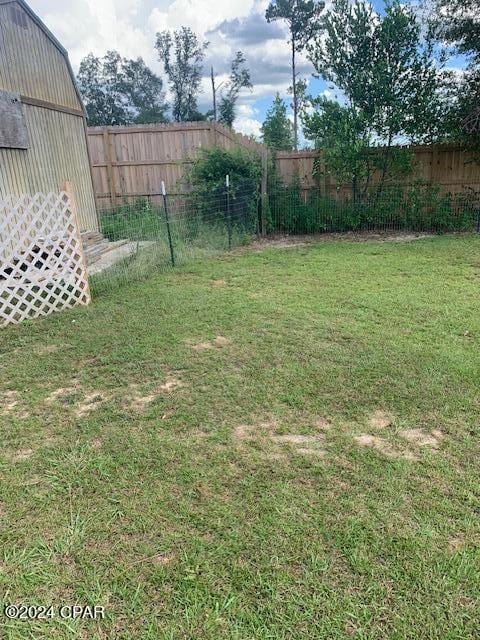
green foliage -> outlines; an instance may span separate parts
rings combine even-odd
[[[224,217],[231,216],[234,223],[238,226],[243,226],[247,229],[255,229],[256,225],[259,183],[261,172],[261,165],[260,158],[255,154],[239,147],[233,150],[214,148],[202,150],[200,157],[194,161],[184,180],[188,186],[186,205],[189,211],[194,212],[196,216],[204,220],[212,218],[212,206],[217,215],[220,211]],[[226,175],[229,175],[229,188],[226,187]]]
[[[228,82],[223,86],[224,91],[222,95],[219,107],[219,121],[223,124],[231,128],[236,116],[235,108],[240,92],[242,88],[253,88],[251,81],[250,72],[246,65],[246,58],[242,52],[238,51],[231,64],[231,70]]]
[[[115,51],[109,51],[102,59],[90,53],[81,61],[77,79],[80,92],[86,108],[88,124],[91,126],[165,122],[167,106],[164,101],[163,82],[145,64],[141,57],[135,60],[123,58]]]
[[[167,30],[156,34],[156,41],[155,46],[169,81],[170,89],[173,95],[172,113],[174,121],[189,121],[201,119],[197,106],[197,97],[199,92],[204,58],[208,42],[201,43],[195,33],[189,27],[182,27],[172,33]]]
[[[449,53],[466,55],[469,60],[469,64],[464,74],[459,77],[451,74],[449,78],[450,86],[450,92],[454,98],[445,120],[445,130],[448,138],[466,143],[470,146],[480,148],[480,0],[435,0],[431,18],[431,24],[437,37],[441,41],[450,47]]]
[[[307,233],[396,230],[441,232],[454,231],[472,231],[476,223],[478,212],[478,200],[467,194],[456,195],[441,193],[440,188],[420,183],[408,189],[400,187],[387,187],[380,193],[373,191],[360,201],[339,199],[321,194],[318,190],[311,190],[304,194],[297,179],[290,184],[270,192],[269,197],[272,220],[270,229],[275,232],[292,234]]]
[[[328,144],[331,148],[326,154],[327,171],[339,171],[340,179],[352,181],[354,192],[362,181],[364,189],[368,187],[372,171],[379,168],[381,175],[379,187],[380,192],[390,176],[398,171],[399,153],[393,150],[393,145],[406,142],[425,142],[438,135],[440,124],[440,112],[443,104],[440,94],[441,82],[435,59],[431,37],[422,34],[420,23],[411,7],[402,4],[396,0],[386,5],[384,16],[375,12],[371,5],[361,0],[335,0],[323,20],[324,32],[316,37],[308,47],[309,55],[317,73],[341,92],[347,104],[339,106],[324,98],[310,99],[310,105],[314,110],[313,114],[304,114],[307,136],[319,147]],[[365,151],[376,145],[383,147],[380,154],[375,156],[375,167],[371,162],[372,156]]]
[[[304,82],[298,76],[296,69],[296,54],[303,51],[315,34],[319,32],[321,27],[319,19],[325,5],[324,1],[312,0],[272,0],[267,8],[265,15],[267,22],[283,20],[287,23],[290,35],[291,55],[292,79],[291,91],[293,99],[292,104],[294,118],[293,127],[293,148],[298,149],[298,120],[304,93]]]
[[[266,117],[261,129],[263,142],[273,151],[285,150],[288,151],[292,150],[294,145],[292,124],[287,117],[287,111],[285,103],[280,97],[278,92],[271,106],[267,112]]]
[[[228,150],[215,147],[208,149],[203,149],[199,158],[194,161],[186,177],[186,181],[197,192],[205,193],[215,189],[225,189],[225,176],[229,174],[230,182],[230,187],[233,193],[239,185],[247,182],[256,186],[261,176],[261,165],[259,157],[255,154],[239,147],[233,150]]]

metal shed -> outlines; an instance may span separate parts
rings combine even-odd
[[[76,203],[81,230],[97,230],[98,226],[86,137],[85,113],[66,51],[37,16],[23,0],[0,0],[0,195],[58,191],[66,180],[71,183]]]

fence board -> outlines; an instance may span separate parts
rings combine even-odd
[[[433,145],[429,146],[409,146],[415,157],[415,168],[413,173],[396,183],[405,186],[413,185],[418,179],[422,179],[432,184],[438,185],[443,191],[455,193],[471,190],[480,190],[480,164],[474,161],[473,153],[466,150],[462,147],[451,145]],[[323,175],[316,182],[313,176],[313,171],[315,158],[319,156],[322,163],[322,156],[321,151],[300,151],[296,152],[277,152],[275,159],[275,167],[282,180],[288,183],[295,177],[299,178],[302,191],[306,192],[313,187],[319,187],[323,193],[341,198],[349,191],[348,186],[338,189],[334,179],[329,176]],[[373,185],[378,179],[378,175],[373,178]]]
[[[91,156],[95,194],[99,208],[108,207],[121,201],[123,197],[159,195],[162,180],[172,195],[182,192],[182,180],[192,161],[198,157],[201,149],[216,146],[228,149],[240,146],[264,154],[264,147],[244,136],[232,132],[218,123],[206,122],[185,123],[105,127],[93,127],[88,129],[88,142]]]

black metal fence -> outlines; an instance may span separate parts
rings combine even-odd
[[[276,188],[269,195],[270,215],[267,228],[273,233],[296,234],[360,231],[405,231],[439,233],[480,230],[480,193],[471,191],[454,194],[443,193],[437,188],[430,185],[420,185],[410,189],[392,187],[381,190],[373,190],[367,194],[356,198],[325,196],[319,190],[313,189],[303,195],[296,184]]]
[[[118,284],[144,278],[160,270],[226,251],[243,244],[247,244],[262,231],[268,235],[283,234],[307,234],[333,232],[421,232],[440,233],[457,231],[480,232],[480,193],[470,192],[444,194],[430,186],[417,187],[409,191],[392,188],[374,192],[355,201],[324,196],[317,189],[303,194],[297,185],[278,185],[269,192],[267,199],[260,198],[258,185],[248,181],[232,184],[227,178],[226,182],[204,191],[193,189],[186,194],[124,199],[99,212],[101,232],[110,245],[118,248],[90,267],[92,289],[94,294]]]
[[[100,231],[109,244],[109,252],[89,266],[91,287],[94,294],[118,284],[144,278],[162,269],[183,264],[189,261],[227,251],[237,246],[249,243],[259,233],[258,202],[258,185],[245,181],[237,184],[220,185],[207,191],[194,190],[185,194],[170,195],[163,190],[164,196],[124,198],[99,212]]]

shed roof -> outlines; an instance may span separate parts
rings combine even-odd
[[[70,62],[67,51],[34,11],[29,6],[24,0],[0,0],[0,5],[13,4],[19,4],[22,8],[36,24],[45,34],[46,36],[59,51],[64,56],[70,77],[74,86],[76,94],[84,112],[85,112],[83,101],[79,92],[74,74]]]

